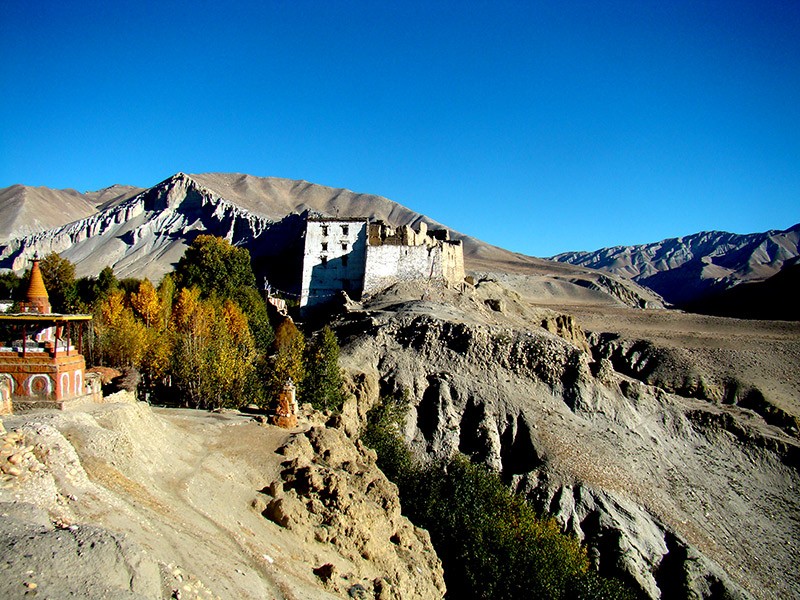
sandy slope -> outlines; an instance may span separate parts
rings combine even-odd
[[[31,455],[20,464],[22,473],[0,483],[0,514],[17,519],[30,530],[30,539],[78,536],[60,554],[36,553],[34,543],[14,541],[13,532],[0,529],[0,554],[9,566],[0,579],[0,597],[23,598],[31,581],[45,597],[119,598],[185,598],[316,599],[336,598],[313,570],[325,564],[335,565],[336,579],[328,587],[345,591],[357,583],[370,587],[373,578],[390,574],[387,565],[414,565],[414,552],[390,543],[386,533],[387,562],[374,564],[359,555],[345,556],[340,545],[309,540],[301,526],[309,517],[304,508],[295,514],[289,527],[281,527],[261,514],[271,496],[263,490],[281,479],[285,457],[275,451],[313,425],[307,420],[293,432],[261,425],[247,415],[172,409],[152,409],[145,404],[127,401],[69,412],[43,411],[4,418],[6,428],[23,439],[19,447],[30,447]],[[107,550],[97,555],[93,564],[81,560],[81,532],[91,527],[93,534],[86,542],[126,548],[121,556],[109,562]],[[355,452],[353,444],[334,435],[335,453],[342,457]],[[354,522],[347,526],[352,536],[370,536]],[[68,580],[57,573],[68,566],[76,572]],[[353,480],[367,476],[350,462]],[[390,527],[412,527],[399,515]],[[360,499],[354,487],[341,489],[356,500]],[[131,573],[119,583],[120,569]],[[131,595],[128,579],[140,595]],[[362,527],[379,529],[374,521]],[[352,476],[341,471],[341,482]],[[305,458],[314,464],[313,452]],[[359,506],[371,504],[364,498]]]

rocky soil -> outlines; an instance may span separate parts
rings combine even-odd
[[[441,566],[426,533],[414,527],[400,513],[396,489],[375,466],[375,456],[338,430],[326,428],[323,416],[308,411],[297,429],[289,431],[265,425],[247,415],[152,408],[128,400],[71,412],[42,411],[5,418],[0,453],[3,473],[0,485],[0,596],[11,599],[37,596],[51,598],[251,598],[312,599],[335,598],[442,598],[444,591]]]
[[[723,319],[702,322],[673,311],[628,309],[607,304],[591,305],[588,298],[568,309],[575,317],[531,301],[542,289],[540,279],[530,284],[515,278],[515,290],[498,278],[462,292],[422,286],[391,289],[342,317],[337,327],[343,344],[342,360],[350,372],[362,413],[383,394],[406,394],[412,403],[404,434],[422,456],[445,456],[457,450],[498,470],[507,481],[589,545],[591,558],[601,572],[620,576],[650,598],[783,598],[800,596],[800,572],[796,558],[800,536],[800,502],[798,498],[800,455],[795,419],[799,414],[797,369],[800,332],[794,324],[746,324]],[[779,406],[783,416],[770,415]],[[768,407],[756,405],[759,396]]]

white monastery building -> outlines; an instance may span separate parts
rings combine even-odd
[[[300,308],[308,308],[328,302],[344,291],[351,297],[355,298],[374,293],[400,281],[424,280],[453,285],[464,281],[463,247],[460,240],[450,240],[448,230],[427,230],[427,226],[422,222],[416,232],[407,225],[394,229],[381,221],[371,222],[365,218],[339,218],[307,217],[304,245]]]

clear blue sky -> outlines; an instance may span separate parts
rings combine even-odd
[[[800,2],[767,0],[579,2],[372,2],[283,0],[279,2],[115,2],[3,0],[0,4],[0,187],[21,183],[87,191],[121,183],[148,187],[174,173],[220,171],[300,179],[389,197],[463,232],[519,252],[543,257],[563,251],[646,242],[715,228],[742,233],[789,227],[800,220]]]

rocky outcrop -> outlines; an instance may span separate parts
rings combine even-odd
[[[623,338],[614,334],[591,334],[589,338],[593,356],[598,365],[606,361],[618,372],[665,391],[686,397],[702,399],[715,404],[725,404],[755,411],[766,423],[778,427],[791,436],[800,436],[796,419],[770,399],[758,386],[751,383],[739,372],[716,369],[695,352],[681,348],[659,346],[648,340]]]
[[[441,566],[426,534],[402,518],[396,489],[375,466],[375,454],[354,443],[341,431],[324,426],[325,417],[310,411],[293,432],[260,423],[246,415],[170,409],[155,410],[136,401],[93,406],[69,412],[45,411],[3,418],[8,431],[0,440],[0,560],[6,567],[0,586],[2,598],[19,598],[41,593],[46,597],[127,598],[283,598],[442,598],[444,589]]]
[[[279,478],[264,489],[266,506],[263,512],[267,518],[301,536],[310,543],[330,544],[356,568],[356,572],[346,572],[341,565],[326,563],[315,571],[325,586],[332,591],[358,598],[441,598],[445,590],[441,563],[433,550],[428,532],[412,526],[401,514],[397,491],[376,466],[374,452],[356,445],[339,430],[317,426],[293,438],[277,451],[286,458]]]
[[[796,463],[797,442],[751,412],[734,406],[719,406],[644,383],[616,370],[612,359],[591,356],[585,349],[541,328],[522,329],[454,320],[446,310],[425,312],[418,302],[416,308],[387,313],[367,312],[352,315],[338,326],[343,343],[342,356],[363,404],[370,406],[379,394],[407,396],[411,403],[404,435],[420,454],[440,458],[458,451],[497,470],[507,482],[585,542],[599,571],[622,577],[648,598],[782,597],[800,593],[787,540],[795,539],[799,506],[793,490],[800,484]],[[720,425],[726,419],[747,433],[738,437]],[[702,424],[700,415],[725,415]],[[774,444],[754,443],[759,437],[774,440]]]

